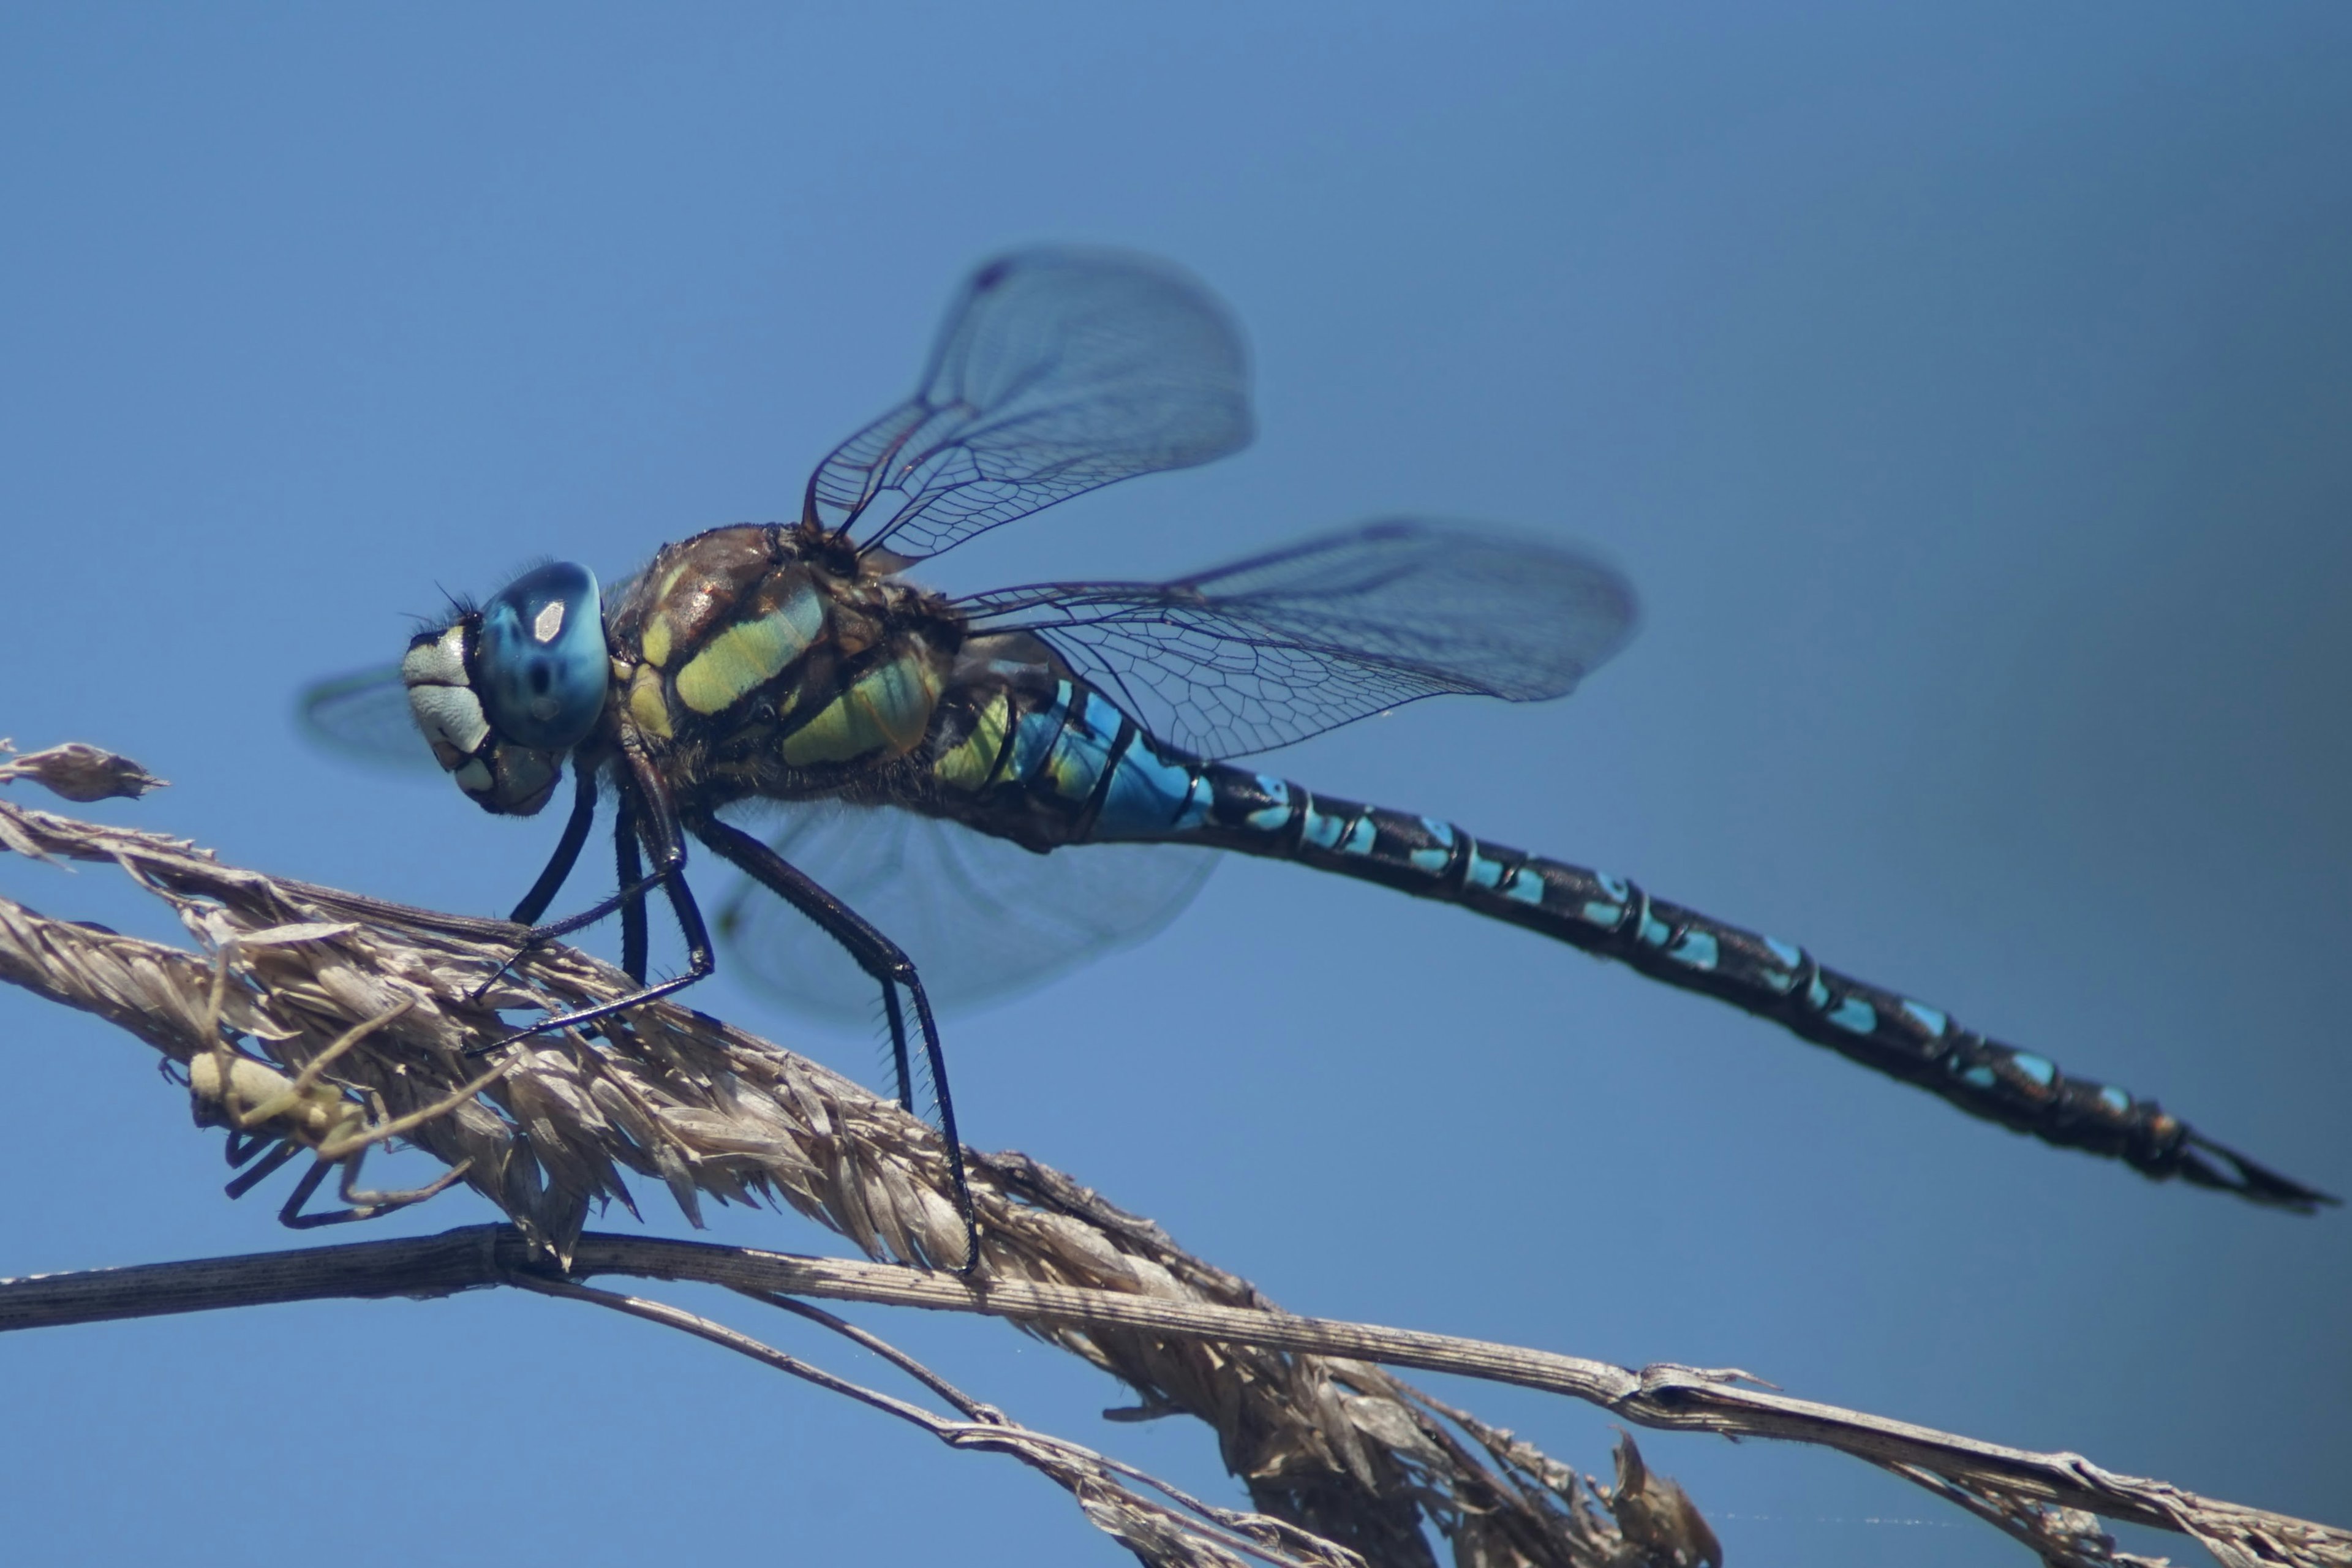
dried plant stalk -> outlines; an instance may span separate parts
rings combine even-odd
[[[1279,1520],[1213,1507],[1137,1469],[1073,1443],[1013,1424],[1000,1412],[977,1402],[897,1349],[825,1312],[789,1300],[772,1299],[772,1304],[814,1321],[880,1354],[955,1405],[963,1419],[952,1420],[832,1374],[714,1321],[663,1303],[522,1273],[512,1281],[539,1292],[602,1306],[694,1335],[916,1426],[953,1447],[1011,1455],[1068,1490],[1093,1523],[1151,1568],[1238,1568],[1252,1561],[1275,1568],[1365,1568],[1363,1558]]]
[[[600,1038],[569,1035],[512,1046],[477,1099],[458,1095],[481,1067],[464,1054],[508,1034],[495,1009],[574,1005],[625,992],[625,975],[565,947],[533,950],[477,1000],[514,951],[515,926],[433,913],[224,866],[186,843],[0,803],[0,846],[27,856],[113,862],[168,901],[207,951],[201,954],[47,919],[0,899],[0,977],[117,1023],[183,1066],[221,1050],[211,1002],[215,972],[228,975],[216,1015],[251,1056],[294,1081],[338,1046],[326,1079],[375,1109],[370,1127],[452,1104],[403,1131],[508,1214],[541,1265],[674,1275],[676,1267],[633,1267],[609,1249],[688,1245],[582,1235],[591,1205],[631,1202],[621,1172],[658,1177],[692,1220],[702,1200],[783,1202],[835,1230],[872,1258],[953,1266],[964,1249],[943,1150],[932,1129],[846,1079],[732,1027],[668,1003],[646,1005]],[[2352,1535],[2108,1473],[2076,1456],[2031,1454],[1738,1386],[1738,1374],[1657,1366],[1639,1373],[1573,1358],[1284,1316],[1247,1283],[1181,1251],[1157,1226],[1121,1213],[1082,1186],[1023,1157],[968,1155],[983,1253],[974,1284],[936,1271],[856,1281],[864,1299],[994,1311],[1128,1382],[1147,1414],[1184,1413],[1208,1422],[1258,1508],[1379,1564],[1431,1564],[1423,1523],[1435,1524],[1463,1564],[1627,1565],[1719,1559],[1695,1510],[1638,1465],[1606,1487],[1392,1378],[1372,1361],[1504,1376],[1598,1401],[1637,1425],[1789,1437],[1843,1447],[2000,1522],[2053,1564],[2128,1563],[2084,1517],[2088,1511],[2189,1532],[2226,1563],[2352,1565]],[[702,1247],[740,1260],[739,1289],[818,1294],[822,1271],[875,1266],[800,1262],[788,1285],[773,1255]],[[105,755],[83,749],[74,776],[108,778]],[[0,767],[0,776],[42,777],[39,753]]]

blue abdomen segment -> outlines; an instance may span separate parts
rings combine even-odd
[[[1191,759],[1166,754],[1100,693],[1087,691],[1074,708],[1045,765],[1058,793],[1088,807],[1088,837],[1098,841],[1153,840],[1186,835],[1205,822],[1211,795],[1202,764]]]
[[[1198,770],[1160,758],[1141,746],[1132,749],[1117,763],[1095,823],[1095,838],[1107,841],[1151,840],[1189,834],[1205,823],[1210,804],[1210,786]]]
[[[1186,838],[1236,851],[1287,859],[1459,905],[1623,963],[1661,982],[1727,1001],[1867,1067],[1922,1087],[1976,1115],[2056,1144],[2117,1158],[2150,1175],[2229,1190],[2261,1203],[2305,1211],[2329,1199],[2204,1138],[2151,1100],[2063,1072],[2047,1058],[1988,1038],[1922,1003],[1827,969],[1803,949],[1654,898],[1628,879],[1484,842],[1447,822],[1316,795],[1297,784],[1215,763],[1190,770],[1210,786],[1206,818],[1189,829],[1149,836]]]
[[[1207,821],[1212,792],[1202,762],[1160,747],[1108,699],[1081,683],[1063,678],[1050,689],[1023,693],[1012,703],[1012,728],[1000,761],[975,769],[957,747],[939,771],[971,792],[975,826],[1009,832],[1035,848],[1056,843],[1161,840],[1187,837]]]
[[[967,702],[968,720],[932,766],[942,786],[935,809],[1039,850],[1095,841],[1174,841],[1294,861],[1463,907],[1624,963],[1658,981],[1728,1002],[1874,1069],[1919,1086],[1973,1114],[2056,1144],[2120,1159],[2145,1173],[2234,1192],[2257,1203],[2305,1211],[2332,1200],[2209,1140],[2149,1100],[2065,1073],[2048,1059],[1965,1029],[1938,1009],[1826,968],[1802,948],[1654,898],[1629,879],[1480,840],[1450,822],[1320,795],[1291,781],[1191,756],[1160,744],[1083,681],[1049,678],[1021,682]]]

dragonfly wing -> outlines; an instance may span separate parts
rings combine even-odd
[[[1043,637],[1156,735],[1204,757],[1229,757],[1273,748],[1427,695],[1468,692],[1522,701],[1563,696],[1626,642],[1638,616],[1633,589],[1614,569],[1573,548],[1450,524],[1402,519],[1331,533],[1169,584],[1063,583],[1005,590],[960,600],[978,633],[1027,631]]]
[[[323,748],[382,769],[420,774],[436,774],[441,771],[414,722],[399,666],[390,665],[317,682],[306,688],[297,700],[297,718],[305,736]]]
[[[1189,275],[1153,258],[1108,250],[1045,247],[1013,253],[987,263],[969,279],[940,333],[918,393],[843,443],[811,476],[803,516],[837,531],[857,529],[861,547],[920,560],[994,526],[1123,478],[1202,463],[1244,446],[1252,434],[1245,355],[1238,330],[1222,304]]]
[[[935,1006],[967,1008],[1003,999],[1157,932],[1192,900],[1215,866],[1214,854],[1173,845],[1094,845],[1040,855],[958,824],[894,809],[824,805],[793,808],[784,826],[767,835],[776,850],[902,947],[914,962]],[[717,920],[734,962],[787,1005],[826,1022],[872,1023],[878,988],[830,937],[766,889],[747,881],[733,890]]]

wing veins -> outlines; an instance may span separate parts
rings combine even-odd
[[[1622,645],[1635,618],[1632,592],[1611,569],[1572,550],[1447,525],[1404,520],[1330,534],[1167,583],[1094,582],[1024,585],[961,600],[979,635],[1023,632],[1041,637],[1159,739],[1208,756],[1234,756],[1286,743],[1422,697],[1454,691],[1524,701],[1562,695]]]
[[[1250,434],[1245,364],[1239,336],[1221,305],[1194,281],[1161,263],[1116,252],[1041,248],[997,258],[972,275],[940,331],[916,394],[837,446],[811,476],[803,495],[803,521],[845,537],[880,516],[857,542],[863,552],[887,547],[906,562],[937,553],[977,533],[1118,479],[1204,462],[1245,445]],[[881,496],[895,490],[906,499],[878,512]]]

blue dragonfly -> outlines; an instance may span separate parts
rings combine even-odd
[[[901,1101],[914,1106],[913,1043],[919,1042],[961,1193],[963,1177],[933,995],[970,1000],[1013,991],[1158,929],[1194,894],[1220,850],[1282,859],[1462,907],[1727,1003],[2006,1128],[2268,1205],[2305,1212],[2336,1201],[2210,1140],[2158,1105],[1967,1027],[1938,1008],[1827,967],[1809,951],[1655,897],[1629,879],[1486,841],[1445,819],[1339,798],[1233,761],[1443,692],[1532,701],[1564,696],[1628,640],[1637,617],[1633,592],[1609,566],[1574,549],[1451,522],[1402,519],[1332,531],[1173,582],[1054,582],[950,598],[910,582],[904,570],[997,526],[1118,479],[1207,462],[1245,445],[1252,429],[1242,338],[1222,304],[1170,265],[1125,253],[1041,247],[991,260],[955,300],[915,394],[844,441],[814,468],[796,521],[717,528],[668,545],[608,595],[586,567],[551,563],[416,635],[400,665],[314,685],[300,700],[308,731],[331,749],[394,765],[436,763],[484,810],[518,816],[542,810],[572,764],[572,805],[551,859],[510,917],[547,942],[617,913],[631,994],[538,1021],[524,1035],[597,1025],[714,971],[713,925],[739,963],[784,996],[820,1012],[883,1006]],[[611,801],[615,891],[572,917],[540,925]],[[690,843],[743,872],[744,882],[709,921],[688,884]],[[683,935],[686,971],[649,981],[647,903],[657,893]]]

